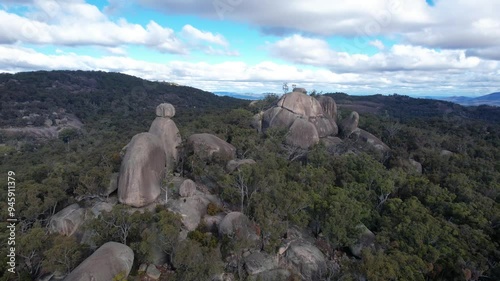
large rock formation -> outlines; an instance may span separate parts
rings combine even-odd
[[[156,109],[156,113],[158,117],[153,121],[149,130],[149,133],[153,134],[159,137],[162,143],[163,147],[166,157],[166,162],[167,170],[173,170],[178,160],[178,146],[181,146],[182,140],[179,131],[174,121],[169,118],[175,116],[175,109],[170,103],[164,103],[159,105]]]
[[[322,106],[319,101],[312,97],[305,94],[305,90],[301,88],[297,88],[291,93],[285,94],[277,103],[277,105],[265,111],[262,117],[261,129],[265,132],[268,128],[282,128],[288,130],[287,141],[290,145],[297,146],[303,148],[307,148],[319,142],[320,137],[321,138],[338,134],[338,129],[337,125],[333,119],[324,113]]]
[[[127,145],[127,150],[121,165],[119,181],[118,182],[118,198],[121,203],[136,207],[142,207],[151,203],[160,195],[161,189],[161,181],[164,173],[166,162],[166,158],[162,144],[157,136],[150,133],[140,133],[132,138],[131,142]]]
[[[217,137],[211,134],[204,133],[200,134],[194,134],[190,136],[187,140],[188,151],[192,152],[196,155],[201,159],[207,161],[217,161],[225,163],[230,160],[235,159],[236,155],[236,148],[232,145]]]
[[[57,233],[61,235],[67,236],[71,236],[77,231],[79,227],[84,221],[85,213],[85,209],[82,208],[76,203],[65,208],[59,212],[54,215],[51,219],[49,225],[49,229],[51,233]]]
[[[107,242],[98,249],[90,256],[86,259],[63,280],[72,281],[114,280],[116,276],[120,275],[125,279],[128,275],[132,267],[134,259],[134,253],[129,247],[123,244],[115,242]]]

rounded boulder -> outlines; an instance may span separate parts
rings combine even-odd
[[[174,117],[175,115],[175,108],[172,104],[168,103],[162,103],[156,107],[156,113],[157,117],[170,118]]]

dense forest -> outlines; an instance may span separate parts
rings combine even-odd
[[[129,280],[141,280],[140,264],[154,263],[151,247],[160,249],[167,257],[161,280],[211,280],[225,271],[234,280],[251,280],[244,264],[246,248],[255,248],[273,257],[293,234],[294,229],[312,242],[327,259],[326,265],[313,280],[500,280],[500,107],[465,107],[448,102],[412,98],[400,95],[351,96],[341,93],[328,93],[339,105],[338,119],[343,120],[355,109],[360,115],[359,126],[378,137],[392,149],[385,156],[368,149],[356,149],[356,139],[346,140],[340,149],[333,150],[321,143],[307,150],[295,150],[285,143],[285,131],[276,129],[262,134],[252,127],[252,116],[276,103],[279,96],[271,94],[251,105],[249,101],[219,96],[193,88],[162,82],[151,82],[119,73],[66,71],[0,74],[0,128],[56,127],[58,114],[72,115],[82,123],[81,127],[59,127],[56,138],[39,138],[25,132],[16,134],[0,130],[0,171],[5,179],[8,171],[14,171],[16,184],[16,214],[20,221],[16,227],[17,275],[7,272],[8,257],[1,255],[0,280],[35,280],[55,272],[64,277],[105,242],[114,241],[128,245],[136,255]],[[191,178],[221,199],[221,205],[209,204],[207,213],[214,215],[222,212],[237,211],[246,215],[256,228],[260,238],[258,245],[250,245],[244,239],[222,236],[208,226],[201,224],[183,239],[177,239],[181,227],[180,217],[163,206],[132,214],[121,203],[96,218],[86,220],[81,229],[91,230],[95,235],[85,241],[74,235],[64,236],[51,232],[48,226],[53,215],[73,203],[84,205],[111,199],[114,195],[102,195],[114,173],[119,172],[122,159],[122,149],[135,134],[148,131],[157,105],[167,102],[176,107],[175,121],[183,139],[195,133],[211,133],[233,145],[239,158],[254,159],[258,165],[246,165],[230,174],[216,161],[206,161],[184,152],[174,172],[164,178],[166,188],[173,188],[172,177]],[[374,233],[375,241],[358,253],[352,249],[366,229]],[[7,212],[1,211],[1,241],[7,241]],[[286,278],[277,276],[275,280],[302,280],[305,276],[293,271]],[[7,210],[7,192],[0,194],[2,210]],[[6,252],[7,242],[1,242],[2,253]],[[125,276],[116,276],[115,280],[127,280]]]

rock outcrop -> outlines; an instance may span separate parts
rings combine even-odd
[[[247,216],[240,212],[231,212],[226,215],[219,225],[219,235],[226,235],[230,237],[233,237],[237,239],[251,241],[257,241],[259,238],[255,231],[255,229],[253,225],[250,221]]]
[[[306,120],[298,117],[290,128],[288,133],[286,139],[287,144],[305,149],[306,149],[319,142],[319,136],[317,130],[314,125]]]
[[[368,229],[365,225],[361,224],[356,227],[359,231],[359,235],[357,240],[354,244],[349,247],[353,255],[360,258],[362,255],[362,250],[366,248],[374,247],[375,238],[375,234]]]
[[[261,127],[263,132],[270,128],[280,128],[288,130],[287,141],[290,145],[297,146],[303,148],[307,148],[319,142],[319,138],[336,135],[338,132],[338,127],[334,120],[324,113],[322,106],[318,100],[305,94],[305,89],[297,88],[292,92],[282,96],[275,106],[265,111],[262,115]]]
[[[236,170],[240,167],[244,165],[252,165],[257,163],[252,159],[237,159],[235,160],[231,160],[227,163],[226,168],[226,170],[230,173],[231,173]]]
[[[346,137],[348,137],[354,132],[358,129],[359,119],[359,115],[357,112],[353,111],[350,115],[350,116],[342,120],[339,126],[341,136]]]
[[[372,134],[366,131],[361,129],[357,129],[352,135],[356,135],[358,139],[376,149],[381,152],[386,152],[390,151],[390,148],[383,142]]]
[[[61,235],[70,236],[74,234],[78,229],[80,225],[84,222],[85,214],[85,209],[81,207],[76,203],[65,208],[59,212],[54,215],[51,219],[49,225],[49,229],[51,233],[57,233]]]
[[[338,111],[337,105],[334,99],[328,96],[321,95],[315,98],[319,101],[323,111],[324,115],[329,118],[335,122],[337,121],[337,117]]]
[[[174,200],[170,200],[167,204],[167,208],[171,211],[180,214],[182,223],[185,229],[189,231],[195,230],[198,226],[202,218],[207,212],[207,207],[210,202],[219,205],[220,203],[218,199],[214,195],[205,194],[199,191],[196,191],[195,195],[189,197],[185,197]]]
[[[220,162],[225,164],[230,160],[235,159],[236,155],[236,148],[232,145],[212,134],[203,133],[201,134],[194,134],[190,136],[187,140],[188,151],[193,153],[203,160],[208,161],[213,161]]]
[[[71,281],[112,280],[120,274],[125,278],[128,276],[132,267],[134,259],[134,253],[129,247],[123,244],[115,242],[107,242],[98,249],[90,256],[86,259],[67,276],[64,280]]]
[[[161,192],[161,181],[164,173],[166,162],[166,158],[163,147],[158,137],[150,133],[140,133],[132,138],[127,147],[127,150],[121,165],[119,181],[118,182],[118,197],[120,202],[135,207],[142,207],[151,203],[157,199]]]
[[[192,180],[188,179],[187,179],[185,180],[184,180],[179,189],[179,195],[182,197],[189,197],[194,195],[196,191],[196,185]]]
[[[288,265],[296,272],[301,274],[303,280],[319,280],[327,271],[327,266],[326,259],[323,253],[316,247],[308,242],[301,240],[296,240],[291,242],[286,251],[284,257]]]
[[[244,266],[246,271],[248,275],[256,275],[260,273],[274,269],[278,267],[277,261],[271,256],[264,252],[255,252],[244,258]]]
[[[158,117],[153,121],[149,130],[149,133],[153,134],[158,136],[163,146],[164,151],[166,156],[166,162],[167,170],[172,171],[175,167],[178,160],[178,146],[181,146],[182,140],[179,131],[175,123],[171,118],[175,115],[175,108],[170,103],[164,103],[159,105],[156,109],[156,113]]]

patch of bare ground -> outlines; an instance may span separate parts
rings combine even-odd
[[[65,129],[80,129],[83,127],[83,123],[73,114],[66,114],[58,123],[48,126],[37,126],[16,127],[0,128],[0,132],[8,136],[22,135],[31,137],[39,139],[46,139],[57,138],[59,133],[60,132]]]
[[[350,101],[348,102],[340,102],[337,104],[340,109],[343,110],[351,111],[355,111],[362,114],[366,113],[371,114],[375,114],[379,112],[383,107],[384,105],[381,103],[372,102],[366,101]]]

